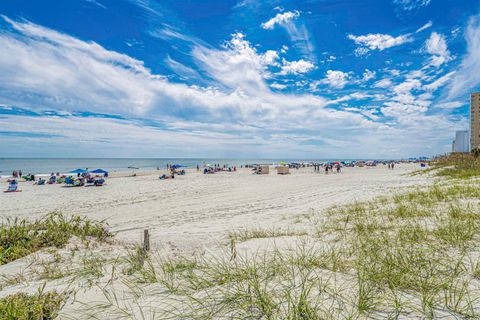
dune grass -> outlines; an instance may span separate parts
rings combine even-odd
[[[12,295],[10,295],[0,299],[0,319],[23,320],[38,320],[53,319],[57,317],[58,313],[65,301],[65,297],[62,293],[52,292],[45,293],[41,291],[36,294],[30,295],[23,293],[19,293]]]
[[[0,225],[0,264],[5,264],[15,260],[26,256],[43,248],[52,247],[64,247],[73,235],[85,240],[88,237],[93,237],[100,240],[104,240],[111,236],[104,223],[90,220],[86,218],[75,216],[70,217],[58,212],[54,212],[49,214],[43,218],[32,221],[24,219],[10,219]]]
[[[434,161],[434,168],[438,168],[437,175],[442,177],[458,179],[467,179],[480,176],[480,157],[475,156],[473,153],[454,153],[449,155],[442,157]]]
[[[234,231],[229,234],[229,238],[234,240],[238,242],[242,242],[254,239],[273,238],[291,236],[300,236],[307,235],[307,232],[304,231],[294,230],[266,229],[264,228],[257,228],[253,229],[243,229]]]

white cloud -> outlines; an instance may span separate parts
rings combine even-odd
[[[430,4],[431,0],[394,0],[393,3],[397,5],[401,8],[406,11],[410,11],[421,8],[422,7],[428,6]]]
[[[444,109],[454,109],[463,106],[467,104],[466,102],[456,101],[451,101],[453,102],[448,102],[437,104],[436,107]]]
[[[418,29],[417,29],[415,33],[418,33],[425,30],[429,28],[434,24],[432,23],[434,22],[430,21],[428,22],[424,25]]]
[[[367,82],[375,78],[376,76],[376,72],[374,71],[368,70],[370,69],[365,69],[365,72],[363,73],[363,77],[361,81],[363,82]]]
[[[232,89],[240,89],[246,92],[254,92],[260,90],[265,91],[268,87],[264,80],[267,75],[266,66],[270,63],[274,63],[276,59],[276,55],[272,51],[263,55],[258,53],[256,49],[245,39],[245,35],[241,33],[235,33],[229,41],[225,43],[224,50],[218,50],[201,46],[195,46],[192,52],[193,56],[196,60],[198,65],[217,81]]]
[[[274,17],[270,19],[266,22],[261,24],[262,29],[266,29],[270,30],[274,28],[276,24],[284,26],[288,23],[297,18],[300,16],[300,12],[296,10],[294,11],[290,11],[282,13],[279,13]]]
[[[388,48],[401,45],[408,42],[412,41],[409,34],[396,37],[386,34],[378,34],[371,34],[356,36],[351,34],[347,35],[348,39],[352,40],[358,45],[363,47],[357,54],[364,54],[370,50],[378,50],[382,51]]]
[[[393,87],[393,91],[398,94],[405,94],[409,93],[413,90],[420,88],[422,84],[418,79],[407,79],[407,80]]]
[[[433,82],[424,86],[423,88],[428,91],[435,91],[439,88],[443,86],[448,83],[455,74],[457,72],[453,71],[439,78]]]
[[[276,83],[272,83],[271,85],[270,83],[270,87],[274,89],[283,90],[287,88],[288,86],[284,84]]]
[[[412,117],[412,115],[417,115],[420,113],[424,113],[429,109],[425,106],[418,105],[405,103],[401,102],[386,102],[384,107],[381,108],[381,112],[386,116],[390,117],[399,118],[401,119],[407,117]]]
[[[277,66],[278,64],[277,60],[279,59],[279,55],[276,51],[272,50],[268,50],[263,54],[261,55],[261,59],[262,63],[266,65],[270,65]]]
[[[191,68],[186,66],[179,62],[173,59],[168,55],[167,56],[165,60],[166,65],[170,67],[170,69],[178,75],[184,78],[193,78],[198,79],[202,77],[198,74],[198,72]]]
[[[379,88],[388,88],[392,86],[393,84],[392,80],[389,78],[385,78],[378,81],[374,84],[374,87]]]
[[[316,61],[315,50],[314,46],[307,28],[304,23],[295,23],[294,21],[300,17],[300,12],[296,10],[290,11],[279,13],[274,17],[270,19],[266,22],[261,24],[262,28],[268,30],[274,29],[276,25],[283,27],[289,35],[290,39],[293,43],[296,48],[301,52],[304,57],[311,61]]]
[[[429,38],[425,43],[424,50],[433,56],[430,59],[429,65],[435,67],[439,67],[439,66],[452,60],[452,57],[448,49],[445,38],[443,35],[433,32]]]
[[[291,74],[295,75],[307,73],[314,69],[315,65],[312,63],[308,61],[301,59],[297,61],[287,61],[284,59],[281,67],[281,71],[279,73],[280,75],[284,75]]]
[[[328,70],[326,74],[326,78],[323,81],[333,88],[340,89],[344,88],[347,83],[349,78],[349,74],[341,71],[329,70]]]
[[[364,47],[359,47],[357,48],[356,48],[354,52],[355,54],[355,56],[360,57],[364,56],[368,54],[370,50],[368,48]]]

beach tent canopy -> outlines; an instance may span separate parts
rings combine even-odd
[[[109,172],[102,169],[97,169],[90,172],[92,173],[103,174],[107,173]]]
[[[89,171],[82,169],[78,169],[68,172],[71,173],[76,174],[81,173],[86,173]]]

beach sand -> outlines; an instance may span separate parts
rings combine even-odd
[[[58,185],[35,186],[30,182],[20,182],[19,187],[22,191],[17,193],[0,193],[0,215],[3,220],[18,217],[32,219],[39,218],[53,211],[86,216],[93,219],[106,221],[115,235],[113,241],[108,243],[91,242],[87,246],[77,239],[72,239],[65,249],[45,249],[0,267],[1,285],[0,297],[20,292],[35,293],[39,290],[76,293],[70,295],[61,312],[60,319],[88,319],[92,316],[104,319],[116,319],[130,312],[132,319],[162,319],[155,312],[164,308],[176,308],[178,302],[160,285],[137,284],[133,287],[131,278],[125,270],[135,245],[141,244],[144,229],[149,229],[153,258],[159,254],[174,257],[202,256],[208,259],[230,259],[229,235],[240,230],[288,230],[288,236],[252,239],[240,242],[235,246],[239,256],[248,257],[276,249],[291,250],[315,231],[316,224],[321,223],[323,209],[336,205],[347,204],[397,192],[431,182],[428,175],[408,175],[419,168],[417,164],[399,164],[393,171],[384,166],[356,168],[343,168],[341,174],[314,173],[312,168],[292,169],[290,175],[277,175],[273,169],[269,175],[253,175],[250,169],[205,175],[194,170],[187,170],[187,174],[171,180],[158,180],[161,171],[140,172],[134,177],[128,172],[108,177],[106,186],[69,188]],[[93,276],[85,272],[92,272],[91,265],[84,261],[99,261],[100,276]],[[1,186],[6,190],[7,182],[3,179]],[[313,222],[312,217],[321,218]]]
[[[253,175],[251,169],[240,169],[236,172],[224,172],[208,175],[190,169],[185,176],[178,176],[172,180],[158,180],[161,171],[137,172],[137,176],[131,178],[131,171],[108,178],[105,187],[91,187],[69,188],[58,185],[35,186],[30,182],[20,182],[19,187],[23,192],[10,194],[0,193],[0,215],[3,219],[11,217],[38,218],[52,211],[60,211],[67,214],[84,215],[92,219],[105,220],[115,234],[115,239],[124,242],[140,242],[143,235],[143,229],[149,229],[153,246],[161,245],[183,252],[197,252],[224,242],[231,231],[259,227],[271,229],[297,228],[293,220],[312,211],[319,211],[332,205],[345,204],[395,192],[404,187],[426,183],[427,179],[424,175],[410,176],[409,172],[419,169],[419,164],[400,164],[392,171],[385,166],[354,168],[343,168],[341,174],[314,173],[312,168],[292,169],[290,175],[277,175],[273,169],[269,175]],[[5,179],[1,185],[4,190],[8,187]]]

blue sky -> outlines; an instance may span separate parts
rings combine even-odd
[[[3,0],[0,5],[0,156],[62,157],[148,157],[277,158],[396,158],[444,153],[450,150],[455,130],[469,129],[469,93],[480,89],[480,2],[476,0],[459,1],[437,0],[378,0],[230,1],[80,0],[63,1]]]

